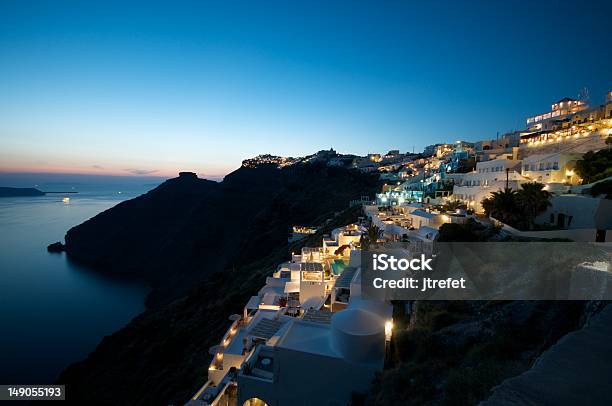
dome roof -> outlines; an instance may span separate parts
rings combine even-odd
[[[374,335],[384,331],[384,321],[377,315],[369,311],[362,309],[347,309],[336,313],[332,317],[332,324],[333,328],[351,335]]]
[[[332,348],[348,362],[356,363],[381,364],[384,359],[385,338],[384,329],[384,323],[383,319],[370,311],[358,308],[354,309],[349,308],[338,312],[332,316],[331,325],[331,334],[330,336]]]

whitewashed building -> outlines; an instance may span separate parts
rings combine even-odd
[[[209,367],[207,381],[187,404],[191,405],[229,405],[252,406],[304,404],[347,404],[353,392],[362,392],[367,389],[376,372],[381,371],[384,363],[386,343],[390,337],[392,322],[392,307],[389,302],[364,300],[361,296],[361,274],[358,242],[363,230],[357,224],[334,229],[326,241],[327,247],[305,248],[298,254],[294,254],[291,261],[281,264],[273,275],[267,278],[265,286],[245,304],[242,315],[231,315],[232,323],[219,344],[210,349],[213,359]],[[348,247],[340,252],[333,248],[341,246]]]
[[[466,204],[468,208],[475,210],[477,212],[483,212],[482,201],[490,196],[492,192],[502,190],[507,187],[514,190],[518,190],[521,184],[531,181],[521,174],[521,169],[522,161],[517,159],[512,159],[512,155],[504,155],[503,157],[488,161],[478,162],[474,171],[469,173],[454,176],[453,198]]]
[[[578,184],[581,180],[574,170],[576,162],[581,158],[582,154],[578,153],[564,153],[558,152],[547,154],[535,154],[527,156],[523,159],[521,172],[522,176],[541,183],[559,183],[571,185]]]

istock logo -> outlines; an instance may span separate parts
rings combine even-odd
[[[424,254],[421,254],[421,257],[412,259],[402,258],[399,259],[392,255],[384,254],[373,254],[372,258],[373,262],[373,270],[378,270],[382,271],[389,270],[401,271],[410,270],[433,270],[430,264],[433,258],[426,258]]]

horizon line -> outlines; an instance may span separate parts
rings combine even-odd
[[[25,171],[0,169],[0,175],[47,175],[70,176],[108,177],[125,178],[144,178],[169,179],[178,177],[181,172],[191,172],[196,174],[199,178],[208,179],[221,179],[228,175],[226,174],[211,174],[199,173],[195,171],[185,170],[179,170],[173,175],[152,174],[114,173],[93,173],[83,172],[57,171],[43,171],[39,170]]]

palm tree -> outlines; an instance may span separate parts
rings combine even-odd
[[[360,240],[360,244],[363,249],[368,249],[372,245],[376,245],[378,241],[382,235],[382,231],[376,224],[371,224],[367,229],[365,234],[362,234]]]
[[[505,188],[505,189],[491,193],[491,196],[482,201],[482,205],[487,215],[495,218],[507,224],[512,223],[518,211],[517,208],[517,192],[509,188]]]
[[[448,211],[455,211],[458,209],[465,207],[465,204],[464,204],[458,200],[452,200],[443,205],[443,210]]]
[[[523,215],[525,221],[530,230],[532,230],[534,226],[534,221],[537,216],[545,211],[551,205],[550,198],[550,193],[543,189],[545,185],[537,182],[533,182],[529,183],[521,184],[521,189],[517,194],[517,200],[519,208]]]

